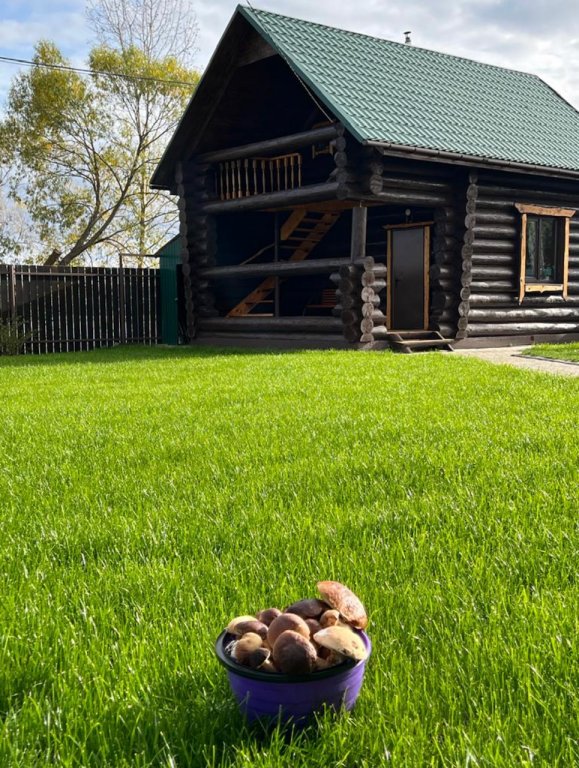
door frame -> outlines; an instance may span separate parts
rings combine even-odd
[[[398,229],[421,228],[424,230],[423,246],[424,272],[423,301],[423,328],[411,330],[428,330],[429,324],[429,278],[430,256],[430,231],[434,221],[425,221],[421,222],[387,225],[383,227],[387,233],[387,284],[386,288],[387,294],[387,329],[394,331],[404,331],[410,329],[393,329],[391,324],[392,310],[392,282],[391,278],[392,274],[392,230]]]

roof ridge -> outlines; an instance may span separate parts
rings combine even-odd
[[[308,25],[339,32],[357,37],[373,40],[402,48],[406,50],[422,51],[439,56],[462,61],[482,67],[518,74],[537,80],[550,87],[548,83],[539,76],[534,73],[481,61],[421,46],[397,42],[397,41],[335,26],[275,12],[249,5],[238,4],[237,9],[242,11],[252,13],[256,16],[262,15],[287,19],[304,23]],[[552,88],[562,99],[559,94]]]

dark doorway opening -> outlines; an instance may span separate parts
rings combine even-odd
[[[388,248],[387,252],[388,270],[387,324],[389,329],[404,331],[428,329],[428,319],[430,228],[429,223],[419,223],[394,226],[388,228]]]

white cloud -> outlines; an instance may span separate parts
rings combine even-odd
[[[56,3],[26,3],[26,14],[22,13],[22,3],[8,2],[2,9],[0,20],[0,55],[19,59],[30,60],[34,53],[34,46],[40,40],[51,40],[59,46],[63,54],[76,66],[83,65],[88,49],[89,32],[85,22],[84,9],[75,2],[76,10],[55,8]],[[0,109],[5,100],[11,80],[19,69],[18,65],[0,61]]]
[[[272,11],[402,42],[404,30],[411,29],[413,44],[498,65],[536,73],[575,105],[579,106],[579,18],[573,0],[408,0],[396,3],[374,0],[354,4],[329,0],[255,0],[255,4]],[[89,45],[90,33],[86,25],[83,5],[80,0],[33,0],[25,4],[17,0],[4,0],[0,14],[0,54],[29,58],[35,42],[40,38],[51,39],[76,63],[81,63]],[[196,0],[199,28],[197,64],[202,68],[206,65],[236,6],[236,0]],[[0,67],[0,102],[16,69],[3,63]]]
[[[404,32],[410,28],[414,44],[500,66],[527,71],[538,75],[579,108],[579,17],[573,0],[408,0],[398,3],[386,3],[382,0],[367,0],[363,3],[337,3],[333,0],[319,0],[314,5],[308,0],[257,0],[257,5],[271,11],[402,42]],[[200,31],[198,43],[200,65],[207,62],[236,6],[235,0],[204,0],[197,3]]]

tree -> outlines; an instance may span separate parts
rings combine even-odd
[[[143,52],[149,62],[162,59],[173,58],[185,67],[191,68],[197,51],[196,46],[198,27],[192,4],[187,0],[89,0],[88,15],[92,27],[100,44],[107,48],[125,51],[135,48]]]
[[[179,80],[191,73],[196,51],[196,42],[198,30],[196,17],[190,0],[89,0],[89,18],[100,45],[92,62],[95,69],[110,71],[127,71],[134,74],[143,73],[152,78],[168,80]],[[134,136],[143,136],[153,139],[142,152],[143,162],[123,212],[126,222],[125,233],[132,236],[124,239],[129,252],[143,253],[154,251],[165,241],[176,220],[176,208],[166,191],[154,191],[148,188],[149,180],[180,117],[192,91],[146,83],[136,92],[131,81],[117,81],[115,85],[119,97],[125,107],[124,115]],[[193,80],[197,83],[198,75],[193,72]]]
[[[34,263],[42,254],[38,240],[31,225],[26,211],[23,206],[6,195],[0,182],[0,263]]]
[[[8,143],[5,134],[0,129],[0,262],[7,263],[29,259],[35,254],[35,244],[33,235],[23,207],[9,198],[10,170],[6,148]]]
[[[169,3],[160,2],[165,15],[159,14],[151,0],[106,0],[92,6],[91,16],[100,44],[92,49],[88,63],[93,74],[87,78],[68,70],[45,67],[66,67],[68,63],[53,43],[41,42],[36,46],[33,69],[17,77],[10,88],[7,116],[0,129],[3,145],[12,169],[11,194],[26,210],[42,241],[46,253],[58,247],[64,253],[60,263],[68,264],[88,251],[98,249],[142,253],[157,249],[175,218],[175,206],[166,195],[148,190],[148,181],[199,77],[168,51],[175,46],[180,56],[183,48],[168,21]]]

